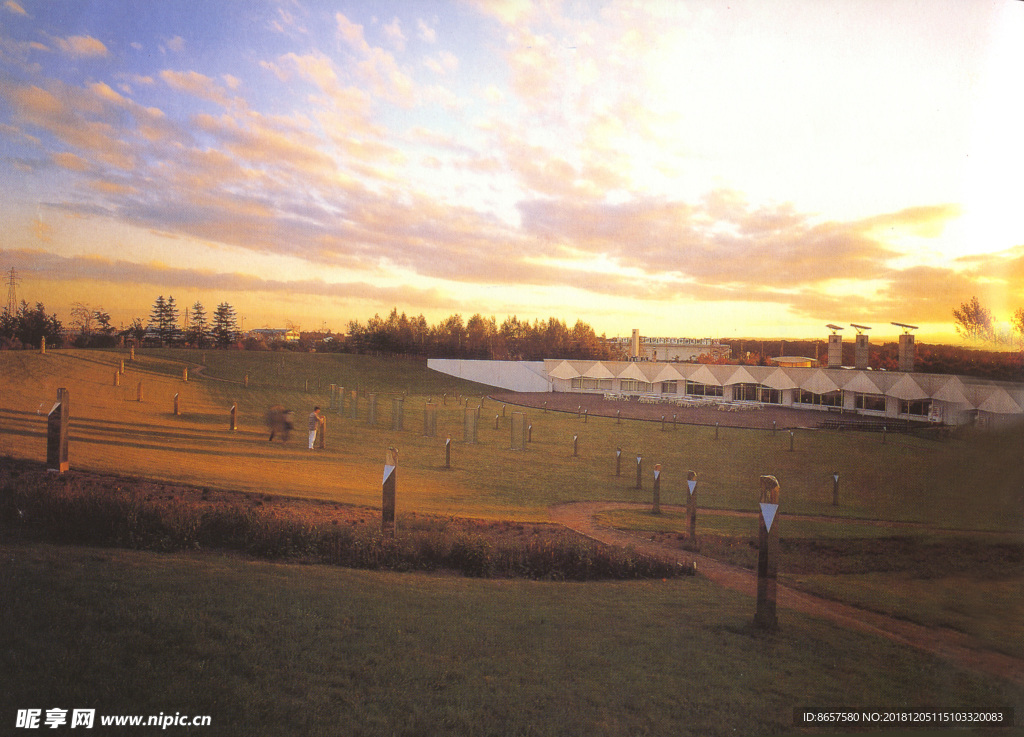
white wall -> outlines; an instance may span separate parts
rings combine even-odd
[[[544,370],[544,363],[540,361],[500,361],[449,359],[432,359],[426,363],[429,369],[468,380],[513,391],[528,392],[545,392],[552,390]]]

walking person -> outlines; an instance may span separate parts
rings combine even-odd
[[[318,429],[321,425],[322,419],[320,413],[320,407],[316,406],[313,411],[309,416],[308,424],[309,436],[309,449],[313,451]]]

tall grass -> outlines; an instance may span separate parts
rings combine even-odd
[[[476,577],[517,577],[554,580],[583,580],[673,577],[693,572],[672,563],[604,545],[565,530],[536,539],[506,540],[470,529],[452,527],[449,520],[419,516],[400,517],[396,536],[384,536],[377,515],[368,512],[366,524],[336,519],[311,521],[285,517],[260,506],[208,506],[171,495],[156,500],[132,491],[131,484],[110,479],[105,489],[78,484],[73,475],[56,477],[7,459],[0,475],[0,528],[8,534],[63,543],[110,546],[163,552],[206,549],[235,551],[267,560],[296,560],[357,568],[408,571],[449,570]]]

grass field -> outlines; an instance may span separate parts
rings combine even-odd
[[[17,674],[0,693],[3,720],[19,708],[96,708],[98,714],[210,714],[212,725],[195,733],[215,735],[581,735],[749,735],[791,733],[794,707],[921,708],[978,709],[1023,705],[1021,690],[952,669],[937,660],[875,637],[843,631],[813,618],[783,613],[780,631],[769,637],[751,629],[749,600],[699,579],[638,583],[565,584],[481,580],[249,562],[229,558],[33,546],[0,548],[2,611],[0,673]]]
[[[19,635],[0,644],[0,672],[20,674],[6,706],[23,709],[35,699],[93,702],[125,712],[189,710],[220,715],[226,734],[331,733],[340,718],[353,734],[426,734],[425,723],[452,734],[775,734],[790,725],[795,705],[968,705],[1024,706],[1021,692],[940,664],[908,648],[786,613],[779,635],[766,638],[748,630],[751,602],[697,580],[584,586],[487,581],[267,565],[235,560],[23,545],[4,550],[4,632]],[[943,441],[895,435],[799,431],[791,453],[788,433],[745,430],[682,426],[662,433],[658,424],[528,410],[534,438],[526,452],[509,450],[511,407],[483,399],[477,445],[462,442],[463,405],[478,406],[488,388],[427,371],[423,362],[330,354],[142,351],[113,385],[123,351],[0,352],[0,456],[44,460],[46,415],[60,386],[71,390],[71,468],[207,487],[379,506],[385,448],[399,448],[398,511],[489,519],[545,521],[550,504],[587,500],[649,502],[653,464],[662,464],[662,503],[683,503],[687,469],[698,471],[699,532],[721,540],[722,557],[746,566],[756,518],[724,513],[756,510],[759,474],[774,473],[781,483],[780,533],[793,561],[782,580],[821,594],[916,621],[965,631],[1003,652],[1024,657],[1021,548],[1024,537],[1024,433],[962,434]],[[305,448],[305,417],[315,403],[327,408],[330,383],[378,394],[377,427],[368,427],[365,395],[356,420],[329,410],[325,452]],[[609,512],[605,518],[620,527],[679,537],[687,528],[680,512]],[[288,444],[268,443],[262,415],[274,403],[294,409],[298,431]],[[429,399],[438,404],[437,437],[423,437],[423,408]],[[155,665],[129,652],[132,635],[158,664],[184,650],[181,664]],[[404,430],[391,430],[392,398],[403,398]],[[636,455],[644,457],[644,490],[634,490]],[[840,505],[832,506],[832,472],[840,472]],[[452,437],[452,469],[443,468],[445,436]],[[614,476],[615,448],[623,449],[622,476]],[[230,406],[238,407],[238,430],[228,431]],[[785,515],[830,516],[829,521],[788,519]],[[181,416],[172,415],[173,394],[179,393]],[[171,690],[154,684],[171,672]],[[78,681],[62,672],[99,674]],[[886,527],[868,521],[922,524]]]

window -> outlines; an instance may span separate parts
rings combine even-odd
[[[914,415],[919,416],[929,416],[931,409],[931,400],[926,399],[922,400],[900,400],[900,414]]]
[[[667,381],[665,382],[661,382],[661,393],[666,394],[673,394],[677,393],[677,381]]]
[[[685,394],[693,396],[698,396],[719,397],[723,396],[723,387],[715,385],[709,385],[687,380],[685,383]]]
[[[797,402],[804,404],[829,407],[842,407],[842,394],[839,390],[820,394],[811,392],[804,390],[800,390]]]
[[[612,390],[612,379],[600,379],[584,377],[578,377],[571,380],[571,389],[594,390]]]
[[[859,410],[883,412],[886,410],[886,401],[885,396],[880,394],[860,393],[855,393],[855,408]]]
[[[624,392],[643,392],[647,393],[652,392],[653,388],[651,383],[633,379],[622,379],[620,382],[620,390]]]
[[[744,401],[759,402],[773,404],[782,404],[782,391],[767,386],[756,384],[735,384],[733,387],[733,400],[738,401]]]

